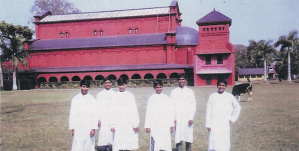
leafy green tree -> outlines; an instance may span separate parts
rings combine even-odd
[[[32,6],[29,11],[32,15],[32,16],[41,15],[46,11],[52,11],[50,12],[54,15],[57,15],[73,13],[77,13],[81,12],[79,9],[75,8],[74,4],[73,3],[69,3],[68,0],[35,0]],[[28,22],[31,23],[33,23],[35,18],[31,17],[30,18]]]
[[[267,81],[267,59],[271,59],[273,57],[268,57],[269,55],[273,56],[272,55],[275,51],[274,47],[271,45],[272,41],[270,39],[269,41],[261,40],[257,42],[253,40],[250,40],[249,42],[248,51],[250,51],[253,56],[253,58],[258,58],[258,60],[262,60],[263,62],[264,73],[264,77],[263,82],[266,83]],[[268,62],[270,62],[269,60]]]
[[[292,81],[291,76],[291,53],[292,53],[296,52],[297,46],[298,36],[297,38],[298,33],[295,29],[294,31],[291,31],[288,36],[280,36],[277,42],[274,43],[275,48],[276,47],[281,46],[280,51],[283,52],[287,52],[287,61],[288,59],[287,66],[288,68],[287,81],[290,82]]]
[[[27,26],[15,25],[4,22],[6,21],[1,21],[0,24],[0,46],[2,50],[1,60],[2,62],[5,58],[6,59],[12,60],[13,66],[13,90],[17,90],[16,79],[16,75],[17,67],[19,66],[19,62],[21,62],[23,66],[27,66],[27,63],[26,58],[30,58],[29,57],[28,51],[24,50],[24,41],[26,41],[32,39],[33,31],[28,28],[30,27]]]

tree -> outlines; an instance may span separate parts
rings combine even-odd
[[[295,30],[293,31],[291,31],[288,36],[280,36],[277,42],[275,42],[274,46],[276,47],[281,46],[280,50],[281,52],[285,52],[286,50],[288,59],[287,65],[288,69],[287,81],[289,82],[293,81],[291,79],[291,52],[296,52],[297,44],[296,44],[298,39],[297,34],[299,33]]]
[[[268,54],[272,54],[276,51],[275,50],[271,44],[272,41],[270,39],[269,41],[261,40],[257,42],[253,40],[250,40],[249,42],[248,51],[250,51],[253,56],[253,58],[260,58],[258,59],[263,60],[264,76],[263,82],[266,83],[267,81],[267,59],[271,59],[273,57],[267,57]]]
[[[70,3],[66,0],[35,0],[34,3],[30,9],[30,13],[32,13],[32,16],[40,15],[46,11],[52,11],[50,12],[54,15],[57,15],[73,13],[77,13],[81,12],[79,9],[75,8],[74,4],[72,3]],[[34,18],[32,17],[29,19],[29,23],[33,23],[34,22]]]
[[[13,90],[17,90],[16,79],[16,75],[17,67],[19,66],[19,62],[23,62],[22,63],[23,66],[27,66],[27,63],[26,58],[30,58],[28,53],[24,48],[24,41],[26,41],[32,39],[33,31],[28,28],[30,27],[27,26],[15,25],[4,22],[6,21],[1,21],[0,24],[0,46],[2,50],[1,61],[5,59],[11,59],[13,63]]]

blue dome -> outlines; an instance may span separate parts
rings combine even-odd
[[[198,31],[190,27],[177,27],[176,30],[176,39],[177,45],[197,45],[199,41]]]

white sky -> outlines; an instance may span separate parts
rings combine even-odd
[[[287,35],[290,31],[295,30],[299,31],[299,0],[178,0],[179,8],[182,14],[181,18],[183,19],[182,26],[187,26],[198,30],[198,26],[196,25],[196,21],[212,11],[214,8],[232,19],[232,25],[230,28],[230,40],[232,44],[242,44],[247,46],[250,39],[257,41],[264,39],[276,41],[282,35]],[[83,12],[103,11],[125,9],[144,8],[165,6],[169,6],[172,0],[67,0],[70,2]],[[30,16],[33,16],[29,12],[30,7],[33,5],[34,0],[0,0],[0,21],[4,20],[5,22],[14,24],[15,25],[28,25],[27,23]]]

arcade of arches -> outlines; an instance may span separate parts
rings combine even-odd
[[[92,76],[87,74],[85,75],[80,74],[82,75],[78,76],[80,75],[71,75],[67,76],[67,75],[60,76],[54,75],[47,78],[46,76],[40,75],[38,78],[38,83],[45,82],[59,82],[76,81],[81,81],[82,79],[93,80],[103,80],[105,76],[101,75],[97,75],[93,77]],[[143,76],[139,74],[134,74],[131,76],[126,75],[128,74],[121,74],[118,78],[116,75],[112,74],[108,75],[110,76],[107,76],[114,80],[116,80],[120,77],[121,77],[128,80],[129,79],[133,79],[131,80],[138,79],[161,79],[172,78],[176,78],[178,74],[177,72],[173,72],[168,76],[164,73],[159,73],[156,75],[154,75],[150,73],[148,73]]]

